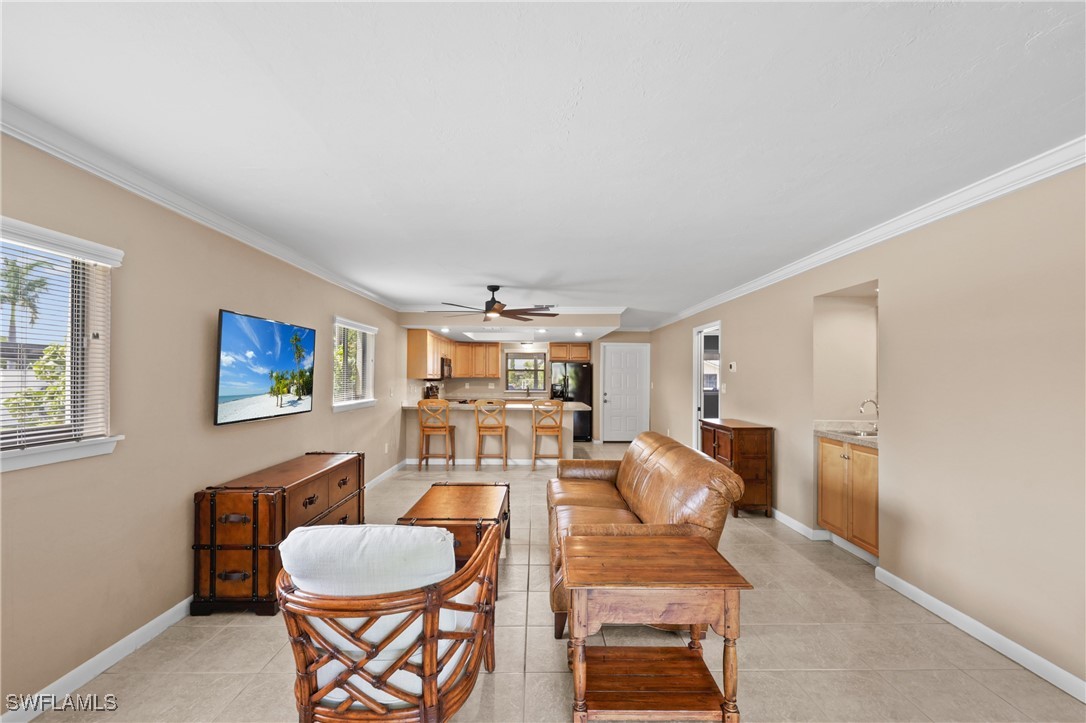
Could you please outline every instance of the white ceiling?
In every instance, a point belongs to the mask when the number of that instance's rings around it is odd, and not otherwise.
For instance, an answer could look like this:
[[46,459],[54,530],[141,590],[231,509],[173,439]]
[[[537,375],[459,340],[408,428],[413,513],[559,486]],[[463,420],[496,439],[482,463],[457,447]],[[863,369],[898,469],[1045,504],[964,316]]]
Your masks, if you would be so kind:
[[499,298],[511,306],[545,303],[569,307],[627,307],[623,327],[647,326],[957,189],[1084,134],[1085,36],[1082,3],[1048,4],[160,4],[6,3],[3,9],[3,97],[9,102],[143,172],[146,176],[280,243],[400,308],[439,302],[482,303],[488,282],[503,285]]

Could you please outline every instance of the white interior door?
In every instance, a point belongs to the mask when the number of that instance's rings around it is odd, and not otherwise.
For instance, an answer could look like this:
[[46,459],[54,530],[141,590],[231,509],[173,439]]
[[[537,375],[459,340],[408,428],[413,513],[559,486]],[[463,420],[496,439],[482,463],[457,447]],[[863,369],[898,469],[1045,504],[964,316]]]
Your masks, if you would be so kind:
[[649,379],[649,344],[603,343],[601,347],[603,360],[602,419],[602,440],[606,442],[617,441],[632,441],[636,435],[648,429],[650,388]]

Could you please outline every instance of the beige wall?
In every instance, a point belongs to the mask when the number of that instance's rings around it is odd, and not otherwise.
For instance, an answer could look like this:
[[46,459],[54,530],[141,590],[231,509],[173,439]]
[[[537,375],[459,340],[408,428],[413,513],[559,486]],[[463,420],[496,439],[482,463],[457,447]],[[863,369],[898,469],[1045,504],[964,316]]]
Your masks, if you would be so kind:
[[[4,135],[2,178],[4,215],[125,250],[124,264],[113,276],[111,429],[126,436],[113,454],[4,474],[2,488],[2,693],[34,693],[189,596],[192,591],[192,494],[198,489],[315,449],[365,451],[368,480],[402,459],[401,403],[404,397],[405,335],[393,312],[208,229],[27,146]],[[314,411],[305,415],[216,428],[212,425],[216,358],[217,310],[222,307],[317,328]],[[332,415],[330,386],[332,318],[335,313],[377,327],[376,407]]]
[[874,407],[868,405],[864,414],[860,414],[860,404],[869,398],[877,401],[877,298],[842,297],[830,295],[817,297],[813,303],[813,414],[816,419],[876,421]]
[[879,278],[880,512],[880,564],[891,572],[1081,678],[1086,676],[1086,553],[1086,494],[1083,441],[1086,436],[1086,332],[1084,173],[1080,167],[653,332],[653,428],[690,442],[692,327],[718,318],[722,321],[722,362],[738,361],[738,372],[722,374],[729,388],[721,403],[725,414],[776,426],[777,508],[808,526],[815,526],[815,490],[812,433],[812,321],[814,296]]

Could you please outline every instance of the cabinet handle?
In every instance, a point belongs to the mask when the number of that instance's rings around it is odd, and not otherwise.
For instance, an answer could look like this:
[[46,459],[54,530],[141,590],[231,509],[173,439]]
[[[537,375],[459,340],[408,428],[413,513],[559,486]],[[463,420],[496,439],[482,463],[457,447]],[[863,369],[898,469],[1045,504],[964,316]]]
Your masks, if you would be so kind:
[[846,460],[848,460],[851,458],[847,455],[842,454],[841,457]]
[[222,581],[247,580],[250,576],[249,572],[241,571],[225,571],[218,573],[217,577]]
[[318,498],[318,494],[314,494],[304,499],[302,503],[303,509],[307,508],[312,505],[316,504]]
[[245,524],[249,523],[251,519],[248,515],[242,514],[224,514],[218,517],[219,522],[224,524],[233,523],[240,523]]
[[347,524],[349,516],[349,514],[344,514],[339,520],[337,524],[343,525]]
[[340,488],[346,487],[348,483],[348,479],[349,478],[345,477],[338,481],[337,486]]

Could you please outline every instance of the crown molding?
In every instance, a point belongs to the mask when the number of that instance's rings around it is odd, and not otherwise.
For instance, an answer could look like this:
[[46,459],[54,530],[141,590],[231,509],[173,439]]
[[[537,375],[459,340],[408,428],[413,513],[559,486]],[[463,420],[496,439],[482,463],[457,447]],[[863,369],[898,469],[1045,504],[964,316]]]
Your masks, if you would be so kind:
[[1086,135],[1045,152],[880,224],[776,270],[681,311],[676,315],[655,327],[656,330],[716,306],[769,286],[842,257],[978,205],[1083,164],[1086,160]]
[[12,137],[213,230],[252,247],[313,275],[396,311],[401,310],[393,303],[333,271],[311,261],[279,242],[253,229],[168,188],[125,163],[81,139],[29,113],[7,101],[3,101],[0,111],[0,131]]

